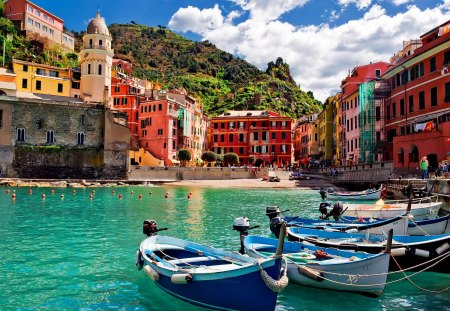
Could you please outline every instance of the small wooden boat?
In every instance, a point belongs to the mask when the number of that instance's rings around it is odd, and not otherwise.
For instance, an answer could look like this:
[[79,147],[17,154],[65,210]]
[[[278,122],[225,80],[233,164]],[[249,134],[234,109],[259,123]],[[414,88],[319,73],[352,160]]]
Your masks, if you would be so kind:
[[210,247],[172,237],[155,235],[160,230],[154,221],[144,221],[144,232],[149,237],[141,243],[138,253],[137,262],[138,269],[143,267],[145,272],[161,289],[178,298],[193,304],[208,308],[223,310],[264,310],[271,311],[275,309],[277,297],[277,290],[281,291],[287,284],[287,277],[281,273],[282,261],[282,243],[274,257],[259,260],[236,253]]
[[328,189],[328,191],[321,189],[319,193],[320,193],[323,199],[328,198],[332,200],[341,200],[345,201],[350,200],[379,200],[382,196],[382,194],[385,189],[382,184],[378,189],[369,189],[362,191],[357,192],[345,191],[336,191],[332,189]]
[[[450,234],[441,234],[443,235],[425,236],[393,236],[391,255],[396,259],[391,262],[390,269],[397,270],[401,267],[401,269],[412,268],[419,270],[429,267],[431,271],[450,273]],[[361,251],[375,254],[383,251],[387,241],[386,237],[382,235],[377,235],[356,233],[334,232],[298,227],[288,227],[287,232],[290,241],[296,241],[305,242],[322,247],[328,247],[346,250],[357,251]]]
[[[297,242],[284,242],[283,253],[288,262],[288,267],[287,274],[291,283],[295,283],[307,286],[332,290],[353,292],[372,297],[378,297],[383,293],[387,277],[390,256],[388,251],[378,254],[371,254],[360,252],[355,252],[312,246]],[[274,239],[256,236],[247,236],[244,240],[245,250],[249,256],[257,258],[268,258],[276,251],[278,240]]]
[[[328,212],[328,216],[348,216],[360,218],[389,219],[406,213],[408,206],[408,200],[380,200],[373,204],[352,204],[344,203],[342,207],[338,205],[342,202],[338,202],[332,206],[329,203],[327,207]],[[414,219],[435,219],[443,202],[439,202],[437,196],[432,197],[418,198],[412,199],[410,214],[414,216]],[[337,208],[337,212],[333,212],[333,208]],[[324,203],[322,203],[320,209],[322,208]]]

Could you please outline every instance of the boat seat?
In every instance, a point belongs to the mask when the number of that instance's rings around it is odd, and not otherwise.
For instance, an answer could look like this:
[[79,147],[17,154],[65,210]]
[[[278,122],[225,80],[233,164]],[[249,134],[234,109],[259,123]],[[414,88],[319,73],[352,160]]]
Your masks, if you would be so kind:
[[210,256],[202,256],[200,257],[192,257],[180,259],[168,260],[167,262],[174,265],[186,263],[193,263],[200,262],[204,261],[217,260],[218,258]]
[[222,264],[218,265],[204,266],[196,267],[194,271],[192,272],[199,273],[210,273],[213,271],[223,271],[234,270],[241,266],[236,264],[230,263],[228,264]]

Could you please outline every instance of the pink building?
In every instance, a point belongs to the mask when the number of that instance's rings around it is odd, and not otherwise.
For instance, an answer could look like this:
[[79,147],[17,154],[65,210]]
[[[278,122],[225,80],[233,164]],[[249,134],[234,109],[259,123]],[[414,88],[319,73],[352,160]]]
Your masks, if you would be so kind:
[[4,4],[4,11],[5,17],[12,20],[18,30],[24,32],[27,38],[31,38],[42,42],[48,46],[55,43],[60,45],[71,51],[74,51],[74,36],[66,31],[64,29],[64,21],[60,18],[42,8],[27,0],[7,0]]

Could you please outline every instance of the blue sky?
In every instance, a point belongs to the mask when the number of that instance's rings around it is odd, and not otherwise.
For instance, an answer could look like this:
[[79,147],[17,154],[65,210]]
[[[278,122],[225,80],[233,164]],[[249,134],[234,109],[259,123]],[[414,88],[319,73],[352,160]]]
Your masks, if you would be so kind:
[[98,7],[107,24],[134,22],[151,26],[163,25],[193,40],[209,40],[217,46],[246,60],[264,70],[269,62],[281,57],[289,64],[295,80],[306,91],[313,91],[317,98],[323,100],[338,90],[340,83],[347,73],[357,65],[380,61],[389,62],[389,57],[401,49],[403,41],[418,38],[424,33],[450,19],[450,0],[253,0],[222,0],[218,1],[202,0],[146,0],[123,1],[113,0],[51,0],[34,0],[33,2],[63,19],[68,29],[78,31],[85,29],[90,19],[94,17]]

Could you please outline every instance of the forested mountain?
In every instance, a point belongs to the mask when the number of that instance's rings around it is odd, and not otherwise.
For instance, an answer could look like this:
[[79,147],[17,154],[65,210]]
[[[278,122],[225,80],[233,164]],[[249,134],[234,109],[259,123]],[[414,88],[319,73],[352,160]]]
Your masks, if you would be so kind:
[[275,62],[270,62],[266,71],[262,71],[245,61],[219,49],[209,41],[199,42],[191,41],[163,27],[149,27],[132,23],[130,24],[111,24],[109,29],[113,37],[113,47],[115,51],[115,57],[127,60],[133,63],[134,70],[133,74],[138,77],[143,77],[160,82],[165,88],[184,88],[192,95],[201,99],[204,105],[205,111],[208,115],[216,115],[228,110],[272,109],[286,115],[296,117],[321,110],[321,103],[314,99],[312,92],[303,92],[291,76],[288,64],[278,57]]

